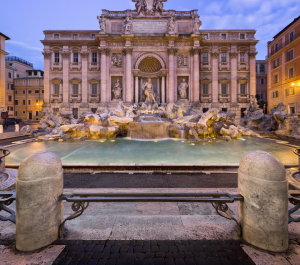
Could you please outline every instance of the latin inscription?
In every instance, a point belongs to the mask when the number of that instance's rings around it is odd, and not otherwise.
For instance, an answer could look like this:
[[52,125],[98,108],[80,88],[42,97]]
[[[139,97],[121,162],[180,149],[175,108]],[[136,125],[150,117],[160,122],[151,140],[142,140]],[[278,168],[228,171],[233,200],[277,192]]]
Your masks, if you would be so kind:
[[167,33],[168,29],[167,28],[167,22],[133,22],[133,32],[136,33]]

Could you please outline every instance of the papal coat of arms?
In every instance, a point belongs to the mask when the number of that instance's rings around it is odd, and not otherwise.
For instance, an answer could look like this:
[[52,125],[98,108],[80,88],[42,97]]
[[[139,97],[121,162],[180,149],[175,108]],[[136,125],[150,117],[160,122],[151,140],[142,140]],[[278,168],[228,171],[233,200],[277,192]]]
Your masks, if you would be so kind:
[[165,2],[168,0],[133,0],[131,1],[136,3],[135,5],[136,9],[135,11],[139,14],[142,12],[146,13],[144,14],[147,15],[153,15],[157,12],[162,12],[165,10],[163,9],[164,5],[163,2]]

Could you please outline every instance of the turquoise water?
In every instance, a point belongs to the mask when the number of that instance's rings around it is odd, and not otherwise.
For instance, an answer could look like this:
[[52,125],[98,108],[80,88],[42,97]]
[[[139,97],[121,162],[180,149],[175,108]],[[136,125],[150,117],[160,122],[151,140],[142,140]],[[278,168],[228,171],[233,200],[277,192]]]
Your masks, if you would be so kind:
[[284,164],[298,164],[298,158],[293,152],[293,148],[286,146],[277,144],[272,141],[258,138],[244,137],[243,139],[239,139],[227,142],[225,141],[214,143],[188,143],[187,141],[175,140],[170,139],[157,141],[139,141],[128,139],[102,140],[78,142],[57,142],[52,141],[36,142],[10,147],[11,154],[6,159],[6,164],[19,164],[28,156],[42,150],[50,151],[58,155],[61,159],[63,163],[86,164],[129,163],[187,163],[191,164],[200,163],[239,163],[242,157],[251,151],[262,150],[272,154]]

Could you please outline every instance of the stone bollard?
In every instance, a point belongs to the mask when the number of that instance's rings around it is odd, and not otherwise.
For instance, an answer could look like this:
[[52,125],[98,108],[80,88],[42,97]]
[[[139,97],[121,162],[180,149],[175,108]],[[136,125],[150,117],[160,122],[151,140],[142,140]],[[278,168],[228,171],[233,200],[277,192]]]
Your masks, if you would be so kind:
[[15,124],[15,132],[19,132],[20,130],[20,128],[19,124]]
[[0,124],[0,133],[3,133],[3,126],[4,125]]
[[63,221],[63,202],[58,200],[63,191],[63,172],[61,160],[56,154],[49,152],[42,151],[26,158],[21,164],[19,168],[16,184],[16,249],[20,251],[33,251],[49,245],[58,239],[60,225]]
[[279,252],[287,251],[288,245],[288,182],[286,176],[284,165],[271,155],[263,151],[256,151],[245,155],[241,160],[238,173],[238,189],[240,194],[244,196],[244,201],[239,203],[239,222],[242,228],[242,236],[245,241],[254,246],[268,251]]

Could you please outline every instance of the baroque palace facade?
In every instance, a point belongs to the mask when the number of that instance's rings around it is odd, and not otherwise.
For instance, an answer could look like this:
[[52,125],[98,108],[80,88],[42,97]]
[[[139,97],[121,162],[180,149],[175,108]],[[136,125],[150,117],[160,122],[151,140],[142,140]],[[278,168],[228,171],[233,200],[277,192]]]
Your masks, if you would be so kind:
[[102,15],[98,17],[100,30],[72,30],[66,31],[50,30],[44,31],[45,39],[41,41],[44,45],[44,100],[43,109],[61,110],[71,112],[76,116],[87,111],[95,111],[100,107],[112,109],[121,101],[126,105],[143,102],[148,103],[149,98],[148,92],[152,91],[152,100],[160,104],[174,103],[183,104],[187,107],[199,101],[204,111],[210,108],[218,108],[223,111],[236,112],[238,119],[249,105],[250,96],[256,94],[256,49],[255,30],[200,30],[201,22],[196,10],[190,11],[184,11],[164,10],[164,0],[133,0],[136,4],[136,10],[116,11],[102,10]]

